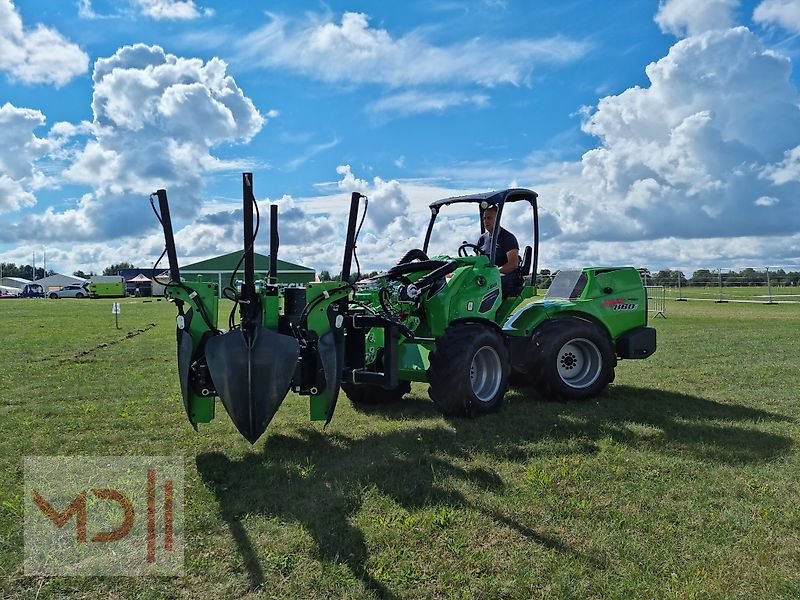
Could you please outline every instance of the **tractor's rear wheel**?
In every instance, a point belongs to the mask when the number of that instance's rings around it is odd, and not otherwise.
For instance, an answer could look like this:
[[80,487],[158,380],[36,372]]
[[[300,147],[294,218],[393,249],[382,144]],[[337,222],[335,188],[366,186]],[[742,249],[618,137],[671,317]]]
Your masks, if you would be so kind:
[[599,395],[613,381],[616,359],[609,336],[591,321],[575,317],[567,317],[548,321],[535,332],[532,339],[531,381],[545,397],[561,400],[583,400]]
[[509,354],[501,334],[490,327],[472,323],[452,325],[436,343],[435,349],[429,354],[430,366],[427,372],[429,384],[429,395],[442,414],[452,416],[473,416],[488,413],[495,410],[500,406],[508,386],[509,366]]
[[392,388],[370,384],[364,384],[342,383],[341,388],[352,402],[357,405],[370,405],[387,404],[397,402],[401,400],[403,396],[411,391],[411,386],[409,381],[400,381],[397,386]]

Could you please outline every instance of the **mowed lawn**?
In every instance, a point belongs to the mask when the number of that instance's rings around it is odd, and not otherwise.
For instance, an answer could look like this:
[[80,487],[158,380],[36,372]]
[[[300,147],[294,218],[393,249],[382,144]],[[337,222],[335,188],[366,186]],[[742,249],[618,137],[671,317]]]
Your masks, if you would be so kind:
[[[511,391],[499,413],[476,420],[444,419],[427,399],[425,386],[415,384],[412,397],[397,405],[358,411],[344,397],[328,430],[308,421],[307,399],[289,395],[265,436],[253,448],[239,436],[218,403],[218,418],[195,433],[185,420],[176,376],[174,308],[165,302],[121,301],[120,329],[115,329],[110,300],[1,300],[0,311],[0,597],[79,598],[230,598],[247,596],[293,598],[799,598],[800,587],[800,305],[723,304],[667,301],[667,319],[658,319],[659,351],[649,360],[620,362],[615,382],[603,397],[586,403],[555,403],[530,391]],[[184,455],[186,528],[185,575],[178,577],[41,578],[23,576],[22,458],[31,455]]]

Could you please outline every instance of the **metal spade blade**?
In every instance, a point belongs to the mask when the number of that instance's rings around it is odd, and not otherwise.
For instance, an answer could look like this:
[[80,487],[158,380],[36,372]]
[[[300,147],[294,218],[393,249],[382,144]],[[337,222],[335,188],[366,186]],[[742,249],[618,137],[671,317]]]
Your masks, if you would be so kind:
[[261,327],[253,329],[251,344],[241,330],[234,330],[208,340],[205,353],[210,373],[222,402],[234,424],[242,435],[252,444],[262,435],[286,395],[294,373],[299,353],[299,344],[295,338]]
[[344,364],[344,352],[338,336],[332,329],[321,336],[318,342],[318,350],[320,361],[322,365],[328,394],[328,400],[326,414],[326,426],[330,423],[336,406]]
[[[185,329],[177,328],[176,330],[177,342],[178,368],[181,393],[187,417],[194,429],[198,430],[197,424],[192,419],[189,406],[190,399],[189,376],[192,358],[193,344],[192,337]],[[187,328],[191,316],[189,312],[185,317],[186,326]]]

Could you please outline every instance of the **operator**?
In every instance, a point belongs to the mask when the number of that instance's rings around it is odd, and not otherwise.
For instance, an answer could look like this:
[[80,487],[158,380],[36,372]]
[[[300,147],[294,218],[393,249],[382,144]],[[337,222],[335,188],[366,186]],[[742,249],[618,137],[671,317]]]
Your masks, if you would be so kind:
[[[505,297],[521,283],[519,271],[519,246],[516,237],[501,226],[497,238],[497,243],[495,257],[495,265],[499,267],[501,278],[502,292]],[[488,256],[490,255],[490,243],[497,216],[497,206],[490,206],[483,211],[482,219],[485,230],[476,244],[479,250]]]

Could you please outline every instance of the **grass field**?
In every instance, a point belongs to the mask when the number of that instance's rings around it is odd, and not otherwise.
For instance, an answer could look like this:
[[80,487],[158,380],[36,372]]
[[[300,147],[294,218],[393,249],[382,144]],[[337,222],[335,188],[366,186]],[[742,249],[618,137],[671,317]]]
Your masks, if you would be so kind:
[[710,286],[706,287],[684,287],[679,290],[677,287],[667,287],[665,291],[668,298],[675,299],[680,298],[710,300],[716,301],[720,299],[731,301],[741,301],[761,303],[776,302],[793,302],[800,303],[800,288],[796,287],[759,286],[745,287]]
[[[2,300],[0,365],[0,597],[79,598],[227,598],[249,596],[288,598],[800,598],[800,368],[800,305],[723,304],[667,301],[667,319],[656,319],[660,349],[650,360],[621,362],[615,384],[597,401],[573,404],[552,403],[531,392],[510,392],[501,412],[478,420],[443,419],[428,400],[424,385],[414,385],[412,398],[394,406],[357,411],[344,398],[329,429],[308,422],[306,400],[289,395],[263,439],[252,447],[238,435],[220,405],[217,420],[195,433],[184,419],[175,372],[174,309],[165,302],[122,301],[121,328],[116,330],[108,301]],[[186,575],[174,578],[30,578],[22,575],[22,458],[31,455],[184,455],[186,471]]]

